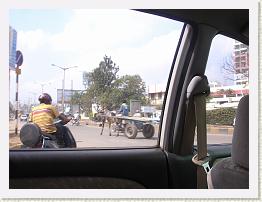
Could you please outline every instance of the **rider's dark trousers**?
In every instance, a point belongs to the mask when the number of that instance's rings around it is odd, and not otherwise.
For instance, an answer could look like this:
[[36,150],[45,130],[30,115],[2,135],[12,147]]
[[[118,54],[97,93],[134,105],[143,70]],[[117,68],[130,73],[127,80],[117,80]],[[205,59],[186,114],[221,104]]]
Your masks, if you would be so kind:
[[62,123],[57,123],[56,125],[55,123],[57,130],[54,134],[55,135],[57,140],[57,145],[58,143],[59,147],[74,147],[75,144],[74,140],[71,139],[68,133],[68,131],[67,127],[61,124]]
[[51,135],[54,135],[56,139],[56,141],[60,148],[61,147],[66,147],[66,140],[65,142],[64,138],[66,131],[65,127],[61,124],[57,123],[59,124],[55,124],[57,130]]

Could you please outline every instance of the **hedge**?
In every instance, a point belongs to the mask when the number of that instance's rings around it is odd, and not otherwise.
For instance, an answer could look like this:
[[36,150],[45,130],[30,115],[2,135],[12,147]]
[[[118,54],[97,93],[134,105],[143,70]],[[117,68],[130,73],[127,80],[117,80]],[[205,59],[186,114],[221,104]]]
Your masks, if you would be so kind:
[[207,123],[207,124],[218,125],[232,125],[233,123],[234,117],[235,119],[236,109],[234,108],[219,108],[221,109],[216,109],[207,111],[206,115]]

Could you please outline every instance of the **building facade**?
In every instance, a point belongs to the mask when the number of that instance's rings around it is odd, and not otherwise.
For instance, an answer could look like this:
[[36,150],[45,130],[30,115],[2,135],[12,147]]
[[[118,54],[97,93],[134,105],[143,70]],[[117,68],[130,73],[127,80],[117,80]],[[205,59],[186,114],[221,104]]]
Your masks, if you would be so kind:
[[235,69],[234,80],[234,84],[237,85],[243,85],[248,84],[249,68],[249,47],[241,42],[235,41],[234,48],[233,60],[233,64]]
[[151,105],[155,105],[158,106],[163,104],[165,94],[166,86],[162,85],[156,85],[148,87],[148,98]]

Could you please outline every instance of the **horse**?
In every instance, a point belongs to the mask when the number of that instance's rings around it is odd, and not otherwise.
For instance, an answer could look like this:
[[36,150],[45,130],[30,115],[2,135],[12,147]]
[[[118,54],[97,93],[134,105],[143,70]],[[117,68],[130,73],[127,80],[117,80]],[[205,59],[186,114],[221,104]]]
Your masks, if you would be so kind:
[[[111,127],[114,122],[117,126],[118,122],[117,119],[115,117],[116,114],[115,113],[110,111],[106,109],[105,110],[98,112],[97,117],[99,117],[102,123],[101,124],[102,129],[101,130],[100,135],[104,134],[103,133],[104,128],[105,124],[106,121],[108,124],[109,132],[109,136],[111,136]],[[119,132],[118,131],[117,136],[119,136]]]

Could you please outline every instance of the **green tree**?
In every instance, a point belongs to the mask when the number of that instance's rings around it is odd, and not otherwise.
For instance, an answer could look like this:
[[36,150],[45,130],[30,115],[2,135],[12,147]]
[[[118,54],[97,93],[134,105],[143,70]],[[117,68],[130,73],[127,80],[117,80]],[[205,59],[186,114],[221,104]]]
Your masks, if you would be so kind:
[[89,72],[85,72],[85,76],[82,77],[86,79],[85,83],[89,84],[88,85],[86,90],[82,97],[83,109],[84,107],[85,111],[90,112],[92,104],[95,103],[101,105],[110,109],[112,106],[112,102],[110,102],[110,96],[112,92],[115,88],[115,82],[117,79],[117,74],[119,70],[119,67],[112,61],[111,57],[106,56],[105,55],[103,59],[104,60],[99,63],[99,67],[95,68],[93,71]]
[[105,92],[114,87],[114,83],[117,78],[117,74],[119,70],[119,68],[111,59],[111,57],[109,57],[105,56],[103,61],[100,62],[99,67],[94,69],[93,71],[88,74],[89,83],[93,86],[94,86],[95,92],[95,94],[99,96],[103,94]]
[[221,89],[216,92],[219,94],[223,94],[221,95],[225,94],[225,90],[223,89]]
[[119,93],[120,98],[121,98],[120,102],[124,101],[122,100],[127,100],[128,102],[131,100],[139,100],[144,104],[146,103],[146,99],[145,95],[146,89],[145,83],[139,75],[126,75],[124,76],[123,76],[119,79],[117,81],[118,88],[120,92]]
[[230,97],[235,96],[234,91],[231,89],[227,89],[226,91],[225,89],[225,94]]
[[206,97],[206,101],[207,103],[211,101],[210,100],[214,97],[210,94]]
[[82,108],[88,113],[91,112],[91,107],[93,103],[98,104],[111,110],[119,108],[124,99],[128,102],[132,99],[139,100],[143,103],[147,102],[146,101],[145,92],[146,87],[142,79],[139,75],[126,75],[119,78],[117,74],[120,68],[112,61],[111,57],[105,56],[97,68],[90,72],[85,72],[85,76],[82,78],[86,78],[86,83],[88,83],[88,86],[86,90],[82,95],[80,99],[81,99]]

